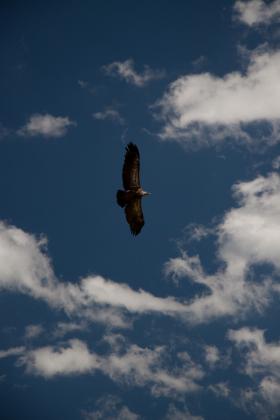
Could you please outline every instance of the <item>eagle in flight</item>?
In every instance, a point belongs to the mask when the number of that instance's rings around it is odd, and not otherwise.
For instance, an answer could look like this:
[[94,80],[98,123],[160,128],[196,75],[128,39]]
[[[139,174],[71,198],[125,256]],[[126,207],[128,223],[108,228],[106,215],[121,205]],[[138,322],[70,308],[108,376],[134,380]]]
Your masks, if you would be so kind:
[[144,219],[141,204],[142,197],[151,194],[142,190],[140,183],[140,156],[138,148],[136,145],[130,142],[126,147],[126,152],[123,166],[122,177],[124,190],[117,190],[117,201],[118,205],[125,209],[126,220],[130,226],[131,233],[135,236],[139,234],[144,224]]

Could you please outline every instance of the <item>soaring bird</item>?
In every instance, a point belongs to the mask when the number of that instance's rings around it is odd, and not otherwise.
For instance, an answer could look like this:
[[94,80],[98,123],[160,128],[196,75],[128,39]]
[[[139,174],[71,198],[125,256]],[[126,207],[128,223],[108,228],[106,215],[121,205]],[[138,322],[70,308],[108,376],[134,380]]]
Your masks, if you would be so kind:
[[123,166],[122,177],[124,190],[117,190],[117,201],[118,205],[125,208],[126,219],[130,227],[131,233],[135,236],[139,234],[144,224],[144,219],[141,204],[141,198],[148,195],[151,193],[146,192],[141,188],[140,181],[140,156],[138,148],[136,145],[130,142],[126,147],[126,152]]

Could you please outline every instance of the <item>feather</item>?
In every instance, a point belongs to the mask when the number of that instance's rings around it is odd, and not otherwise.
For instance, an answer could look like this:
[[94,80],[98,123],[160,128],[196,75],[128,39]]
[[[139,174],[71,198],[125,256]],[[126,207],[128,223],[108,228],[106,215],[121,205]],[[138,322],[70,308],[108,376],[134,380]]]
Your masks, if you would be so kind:
[[126,148],[125,160],[124,161],[122,176],[123,180],[123,186],[125,190],[131,190],[135,191],[140,188],[140,156],[138,148],[135,144],[129,143]]
[[135,236],[139,234],[141,230],[144,225],[144,220],[141,203],[141,198],[136,197],[129,201],[125,208],[126,219],[129,225],[130,225],[131,233]]

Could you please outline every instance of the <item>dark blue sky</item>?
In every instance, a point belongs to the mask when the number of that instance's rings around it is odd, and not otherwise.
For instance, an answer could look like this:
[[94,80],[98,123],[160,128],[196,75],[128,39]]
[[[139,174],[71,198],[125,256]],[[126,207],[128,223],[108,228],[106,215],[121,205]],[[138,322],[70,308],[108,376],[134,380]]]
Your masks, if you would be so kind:
[[[278,21],[280,1],[187,1],[135,2],[89,1],[34,2],[2,1],[0,8],[0,92],[2,100],[0,104],[0,358],[1,418],[10,420],[20,419],[166,419],[220,420],[233,419],[277,418],[280,408],[279,284],[280,214],[279,80],[280,62]],[[121,187],[121,174],[125,145],[131,141],[138,145],[141,155],[141,176],[143,188],[153,194],[143,200],[145,225],[139,237],[132,237],[122,211],[115,202],[116,190]]]

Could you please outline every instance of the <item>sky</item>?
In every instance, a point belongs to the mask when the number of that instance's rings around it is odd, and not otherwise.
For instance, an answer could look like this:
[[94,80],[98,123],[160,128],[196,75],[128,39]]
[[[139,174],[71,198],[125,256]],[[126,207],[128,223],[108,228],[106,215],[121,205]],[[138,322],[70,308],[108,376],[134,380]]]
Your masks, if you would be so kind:
[[[25,419],[110,420],[224,420],[247,419],[280,419],[280,337],[279,333],[280,265],[280,1],[249,0],[131,1],[4,1],[0,2],[0,94],[0,368],[1,418],[9,420]],[[123,211],[116,203],[116,192],[122,185],[121,175],[125,146],[130,142],[137,144],[141,155],[141,179],[143,188],[153,194],[143,199],[145,226],[137,237],[131,235]]]

